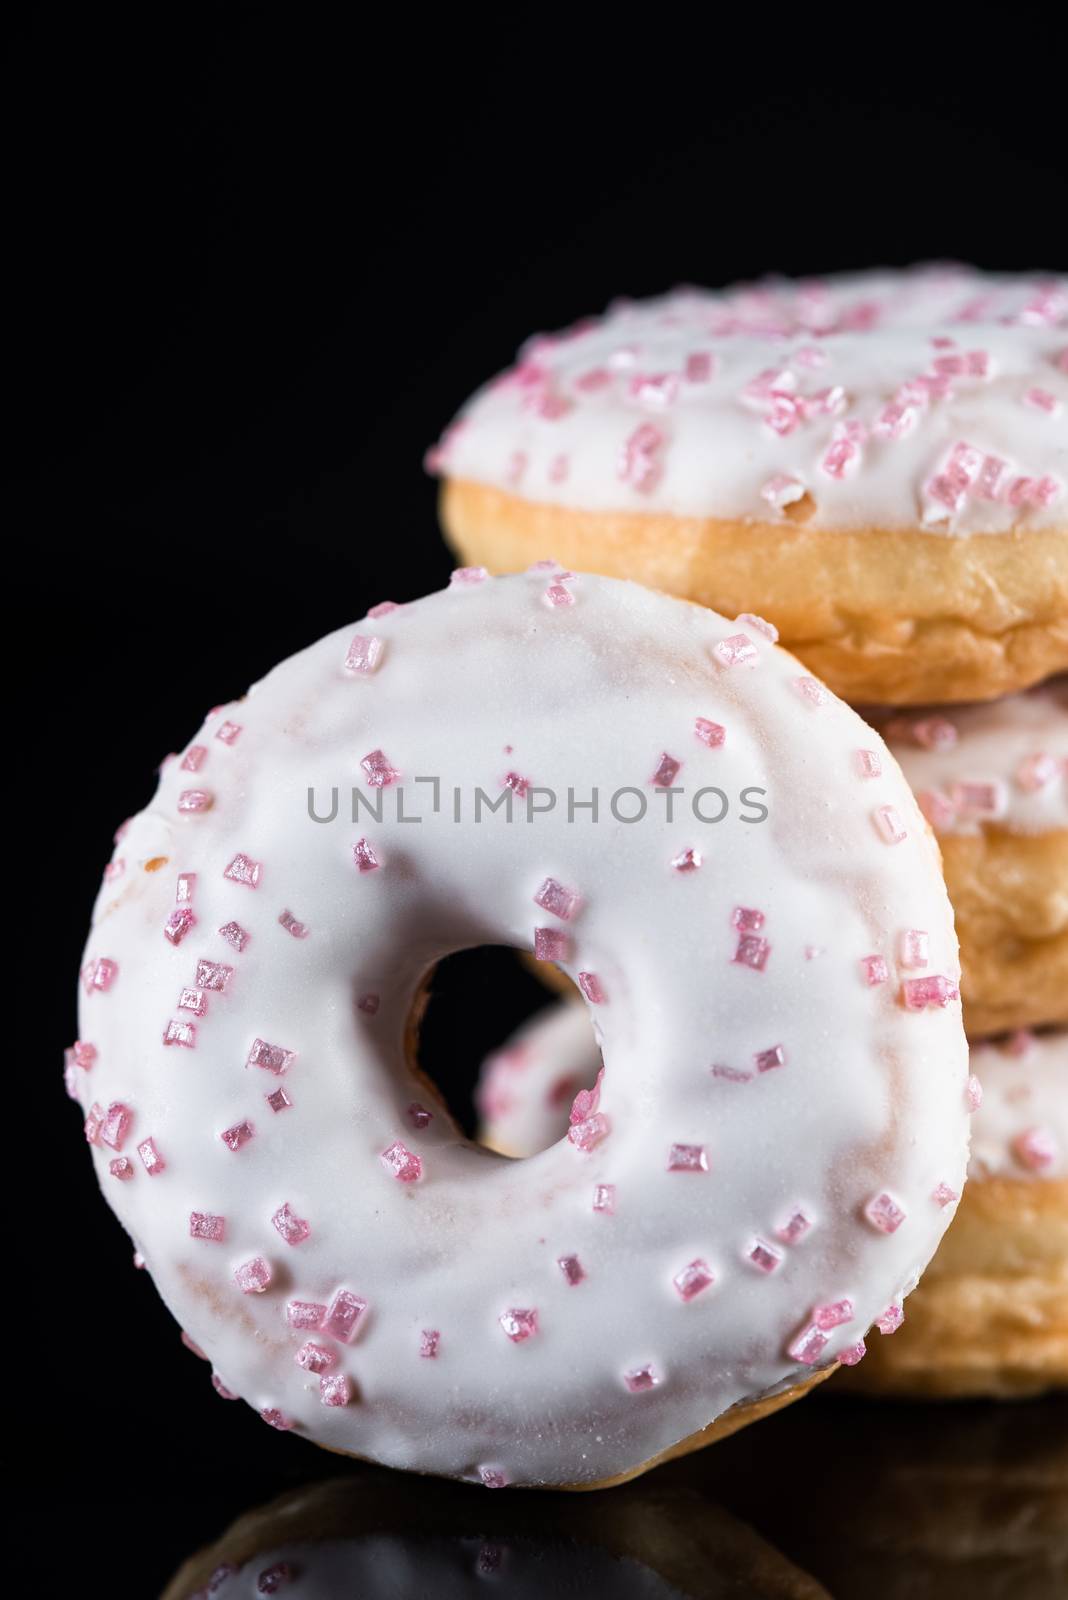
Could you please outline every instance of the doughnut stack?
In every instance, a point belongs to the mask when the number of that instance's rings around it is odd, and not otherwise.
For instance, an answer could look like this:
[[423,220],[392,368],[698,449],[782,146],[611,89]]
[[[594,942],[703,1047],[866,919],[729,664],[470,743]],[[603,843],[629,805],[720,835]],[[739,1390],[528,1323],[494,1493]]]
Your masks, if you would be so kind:
[[[465,404],[427,463],[442,477],[441,514],[447,538],[462,559],[501,573],[550,552],[569,567],[629,577],[728,614],[759,613],[809,668],[883,732],[939,842],[962,948],[964,1020],[972,1041],[975,1124],[969,1186],[958,1216],[897,1337],[879,1340],[852,1383],[915,1393],[1025,1393],[1068,1382],[1068,794],[1068,278],[996,274],[942,265],[628,300],[559,334],[529,339],[514,366]],[[903,956],[921,976],[928,960],[920,937]],[[523,1111],[522,1073],[503,1102]],[[489,1115],[490,1139],[510,1141]]]

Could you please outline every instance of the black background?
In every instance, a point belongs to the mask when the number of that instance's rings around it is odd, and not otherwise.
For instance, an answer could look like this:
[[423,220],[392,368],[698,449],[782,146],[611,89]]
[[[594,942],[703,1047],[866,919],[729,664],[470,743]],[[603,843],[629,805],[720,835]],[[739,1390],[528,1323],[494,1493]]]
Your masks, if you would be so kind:
[[[91,904],[116,822],[150,798],[157,761],[189,738],[207,707],[239,694],[276,661],[386,597],[402,601],[444,583],[449,569],[421,456],[466,396],[537,329],[560,326],[626,292],[947,256],[999,268],[1058,267],[1067,255],[1064,105],[1039,29],[1017,58],[991,31],[979,58],[933,39],[880,41],[864,16],[846,24],[842,59],[827,48],[844,30],[823,14],[795,19],[805,36],[784,42],[765,16],[761,37],[686,38],[676,20],[620,15],[588,49],[559,18],[499,19],[463,36],[404,18],[395,36],[253,8],[144,8],[102,16],[58,12],[14,42],[6,92],[14,117],[8,255],[17,283],[7,303],[16,344],[7,591],[28,641],[8,691],[29,713],[33,804],[47,812],[31,870],[41,1001],[28,1062],[46,1154],[29,1163],[61,1272],[45,1274],[29,1428],[49,1446],[71,1547],[50,1557],[73,1575],[119,1500],[130,1506],[123,1566],[147,1595],[175,1560],[249,1503],[326,1466],[310,1446],[266,1432],[252,1412],[217,1401],[101,1201],[60,1078],[61,1048],[75,1036],[75,971]],[[463,1116],[480,1055],[540,1000],[539,988],[497,951],[498,1000],[486,1002],[485,961],[465,957],[442,975],[428,1025],[427,1062]]]

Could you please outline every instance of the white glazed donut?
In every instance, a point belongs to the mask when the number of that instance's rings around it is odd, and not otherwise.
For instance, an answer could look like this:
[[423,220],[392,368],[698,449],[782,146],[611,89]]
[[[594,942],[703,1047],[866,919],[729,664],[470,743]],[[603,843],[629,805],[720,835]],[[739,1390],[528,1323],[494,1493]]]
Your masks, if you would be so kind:
[[[447,591],[332,634],[277,668],[241,702],[214,713],[122,836],[98,901],[83,965],[82,1036],[69,1068],[101,1184],[177,1319],[227,1391],[321,1444],[397,1466],[503,1484],[591,1485],[635,1470],[741,1404],[781,1394],[851,1350],[917,1280],[950,1218],[967,1160],[966,1051],[956,994],[958,955],[935,846],[897,767],[872,732],[746,618],[734,622],[628,584],[562,573],[554,565],[502,581],[462,571]],[[537,949],[583,983],[603,1033],[606,1079],[564,1141],[517,1165],[465,1141],[405,1058],[407,1021],[427,970],[447,952],[487,943]],[[475,822],[476,789],[517,802]]]
[[890,704],[982,699],[1020,689],[1068,666],[1068,278],[987,274],[958,266],[686,290],[643,301],[623,301],[561,333],[529,339],[514,366],[471,397],[428,460],[444,479],[441,520],[461,560],[514,571],[547,546],[572,567],[632,578],[725,612],[756,611],[768,617],[811,669],[850,700]]
[[965,1023],[970,1035],[978,1036],[1025,1027],[1068,1022],[1068,679],[1061,678],[1029,692],[984,704],[923,709],[912,714],[865,712],[886,737],[941,843],[944,869],[961,945]]

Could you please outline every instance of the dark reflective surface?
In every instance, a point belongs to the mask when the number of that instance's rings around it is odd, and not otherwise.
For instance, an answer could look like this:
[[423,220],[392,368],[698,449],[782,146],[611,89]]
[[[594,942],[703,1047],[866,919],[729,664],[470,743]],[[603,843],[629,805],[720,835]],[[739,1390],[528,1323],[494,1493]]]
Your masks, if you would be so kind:
[[[144,1576],[160,1557],[157,1591],[170,1577],[167,1600],[199,1593],[221,1566],[215,1591],[221,1600],[272,1592],[309,1600],[323,1596],[410,1597],[495,1593],[516,1598],[608,1594],[623,1600],[742,1595],[849,1600],[1063,1600],[1068,1591],[1068,1398],[1018,1405],[906,1406],[862,1402],[830,1393],[805,1401],[710,1448],[617,1489],[582,1495],[495,1492],[401,1475],[306,1451],[307,1481],[269,1481],[270,1449],[244,1486],[214,1481],[209,1466],[195,1483],[138,1487],[156,1504],[154,1552],[142,1552]],[[281,1563],[277,1591],[257,1587]]]

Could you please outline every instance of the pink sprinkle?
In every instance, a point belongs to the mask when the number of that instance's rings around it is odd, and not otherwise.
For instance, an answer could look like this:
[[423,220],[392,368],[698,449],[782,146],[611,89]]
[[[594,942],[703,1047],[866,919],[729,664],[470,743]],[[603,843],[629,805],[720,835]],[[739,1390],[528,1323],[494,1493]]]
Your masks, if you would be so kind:
[[516,797],[521,799],[525,798],[530,785],[530,779],[511,771],[506,773],[502,781],[502,788],[510,790]]
[[550,481],[556,483],[564,482],[568,477],[570,469],[570,462],[567,453],[558,453],[550,460],[549,473]]
[[765,482],[760,490],[761,497],[774,508],[780,509],[803,498],[806,492],[804,484],[796,478],[787,474],[780,473],[774,475]]
[[637,374],[631,379],[628,387],[630,395],[641,403],[658,409],[670,405],[676,398],[679,386],[678,376],[667,372],[654,374]]
[[682,763],[664,751],[660,756],[658,764],[650,780],[653,785],[662,787],[670,788],[681,768]]
[[243,951],[249,940],[249,935],[237,922],[229,922],[218,929],[219,933],[233,948],[239,952]]
[[293,1570],[287,1562],[280,1561],[264,1569],[259,1574],[256,1581],[256,1593],[263,1595],[273,1595],[285,1584],[289,1582],[293,1575]]
[[759,933],[765,924],[765,914],[759,909],[736,906],[733,910],[731,916],[731,924],[742,933]]
[[975,483],[976,492],[984,499],[991,501],[997,500],[1002,492],[1009,469],[1006,461],[989,454],[985,456]]
[[902,982],[901,997],[906,1010],[918,1012],[934,1006],[944,1009],[953,1001],[959,999],[959,987],[941,974],[928,977],[907,979]]
[[576,380],[576,387],[583,392],[590,393],[595,392],[610,384],[612,380],[612,374],[608,369],[601,367],[592,369],[579,376]]
[[802,1211],[797,1211],[781,1226],[776,1229],[776,1236],[783,1242],[791,1245],[797,1243],[810,1229],[812,1225],[807,1216]]
[[93,1103],[84,1123],[84,1132],[86,1140],[91,1144],[99,1144],[100,1131],[105,1115],[103,1108],[97,1103]]
[[713,356],[708,352],[696,351],[688,354],[685,361],[684,370],[686,381],[695,384],[707,382],[711,376],[713,369]]
[[121,877],[125,871],[125,859],[120,857],[108,862],[105,866],[103,876],[105,882],[111,882]]
[[1036,1035],[1029,1029],[1023,1028],[1014,1031],[1009,1037],[1004,1047],[1006,1053],[1014,1057],[1019,1058],[1029,1054],[1034,1047]]
[[280,1075],[287,1071],[292,1061],[295,1057],[295,1053],[283,1047],[273,1045],[257,1037],[253,1042],[245,1066],[256,1066]]
[[706,1262],[698,1258],[691,1262],[677,1273],[672,1280],[677,1293],[684,1302],[688,1302],[714,1283],[714,1276]]
[[850,1367],[857,1365],[866,1354],[866,1344],[861,1340],[839,1352],[838,1359],[843,1366]]
[[396,1141],[380,1154],[380,1159],[386,1168],[401,1183],[410,1183],[418,1181],[422,1175],[422,1161],[420,1157],[407,1149],[401,1141]]
[[377,619],[390,614],[400,609],[397,603],[388,600],[377,604],[368,609],[367,615],[368,619]]
[[876,986],[886,982],[890,977],[889,967],[885,959],[879,955],[870,955],[860,959],[868,985]]
[[656,1387],[662,1380],[651,1363],[623,1374],[623,1380],[626,1387],[631,1393],[639,1393],[648,1391]]
[[320,1401],[326,1407],[345,1407],[351,1402],[353,1395],[351,1379],[345,1374],[323,1375],[320,1379]]
[[671,1145],[667,1167],[668,1171],[707,1172],[709,1168],[706,1148],[702,1145],[676,1143]]
[[830,693],[818,680],[810,676],[801,676],[793,680],[793,686],[800,696],[814,706],[819,707],[828,703],[830,699]]
[[781,1265],[783,1258],[782,1254],[766,1242],[758,1238],[752,1244],[746,1252],[746,1257],[750,1263],[763,1273],[771,1273]]
[[922,813],[935,831],[946,831],[954,821],[956,816],[955,807],[949,799],[939,791],[922,790],[917,792],[916,798]]
[[327,1348],[312,1341],[307,1341],[296,1352],[294,1358],[296,1364],[304,1370],[320,1374],[335,1365],[337,1358],[335,1353]]
[[565,962],[570,958],[571,946],[568,936],[560,930],[539,927],[535,929],[533,947],[535,959],[540,961]]
[[754,1060],[759,1072],[763,1073],[785,1065],[786,1055],[782,1045],[777,1045],[754,1054]]
[[728,1065],[718,1063],[712,1065],[710,1072],[716,1078],[736,1083],[752,1081],[753,1074]]
[[95,992],[105,992],[110,989],[118,974],[118,964],[109,958],[99,958],[94,961],[90,961],[83,970],[82,975],[84,987],[87,994]]
[[606,1003],[607,997],[600,979],[595,973],[582,971],[578,973],[578,985],[582,993],[590,1004],[599,1005]]
[[418,1130],[426,1128],[433,1119],[433,1114],[418,1102],[412,1102],[407,1106],[406,1114],[412,1126]]
[[940,1182],[932,1192],[932,1198],[940,1207],[944,1207],[959,1200],[959,1194],[944,1182]]
[[740,664],[751,665],[756,662],[758,653],[750,638],[745,633],[739,633],[719,641],[714,645],[712,653],[723,666],[732,667]]
[[280,925],[295,938],[300,939],[307,937],[309,930],[305,924],[294,917],[288,909],[282,912],[278,919]]
[[824,1331],[829,1331],[851,1320],[854,1315],[854,1307],[852,1301],[846,1298],[840,1301],[816,1307],[813,1312],[813,1320],[818,1327]]
[[380,1006],[380,995],[369,993],[360,997],[357,1003],[357,1009],[362,1013],[372,1017],[378,1014]]
[[235,969],[225,964],[202,959],[197,961],[196,974],[196,985],[202,989],[214,992],[224,992]]
[[266,1102],[273,1112],[277,1113],[291,1107],[293,1102],[284,1088],[280,1087],[265,1096]]
[[1049,391],[1039,387],[1033,387],[1024,394],[1023,398],[1025,403],[1050,415],[1056,415],[1060,409],[1060,403],[1055,395]]
[[288,1202],[284,1203],[271,1218],[272,1224],[288,1245],[295,1246],[303,1242],[310,1234],[310,1226],[306,1221],[296,1216]]
[[211,1242],[222,1242],[225,1237],[225,1217],[204,1213],[194,1212],[190,1213],[189,1226],[190,1237]]
[[[489,577],[487,569],[480,566],[454,568],[450,575],[450,587],[471,587],[479,585]],[[516,452],[512,459],[514,463],[518,457],[525,463],[525,456],[520,452]]]
[[745,624],[754,630],[760,633],[774,643],[778,640],[779,632],[776,626],[759,615],[752,613],[741,613],[735,618],[736,622]]
[[594,1189],[592,1208],[595,1211],[607,1214],[614,1214],[615,1204],[615,1186],[610,1184],[597,1184]]
[[1059,1154],[1057,1142],[1050,1131],[1039,1128],[1030,1128],[1017,1136],[1012,1142],[1012,1150],[1018,1161],[1029,1170],[1039,1172],[1046,1170],[1055,1164]]
[[163,926],[164,937],[175,946],[179,945],[185,936],[196,923],[196,918],[189,906],[182,906],[175,909],[169,914]]
[[86,1071],[90,1070],[98,1055],[97,1047],[88,1042],[78,1040],[64,1053],[68,1064],[78,1067]]
[[566,1281],[569,1286],[576,1286],[584,1280],[586,1275],[578,1257],[574,1255],[569,1255],[557,1259],[557,1263]]
[[289,1431],[292,1427],[292,1421],[282,1412],[276,1408],[264,1408],[260,1413],[262,1419],[270,1426],[279,1431]]
[[594,1086],[590,1089],[580,1090],[575,1096],[569,1114],[569,1122],[574,1125],[584,1121],[597,1110],[604,1073],[603,1066],[598,1073]]
[[760,936],[744,934],[739,937],[735,952],[731,959],[732,963],[749,967],[754,970],[762,972],[767,964],[771,948],[769,941]]
[[983,1092],[981,1083],[977,1076],[972,1073],[967,1080],[965,1092],[965,1099],[968,1110],[973,1113],[979,1110],[982,1104]]
[[569,1127],[567,1137],[574,1147],[584,1152],[588,1152],[597,1146],[609,1134],[610,1126],[607,1118],[603,1113],[597,1112]]
[[881,1192],[868,1201],[864,1208],[864,1215],[872,1226],[878,1231],[888,1235],[894,1233],[905,1220],[906,1213],[889,1193]]
[[246,1119],[224,1130],[220,1135],[222,1142],[232,1151],[238,1150],[254,1136],[254,1128],[251,1122]]
[[958,742],[959,734],[956,725],[947,719],[935,717],[916,721],[912,724],[911,731],[914,741],[922,748],[944,752],[954,748]]
[[367,1301],[342,1288],[334,1296],[322,1325],[322,1331],[345,1343],[350,1343],[355,1335],[363,1317],[367,1310]]
[[126,1157],[116,1157],[109,1162],[109,1171],[112,1176],[124,1181],[133,1178],[135,1170],[131,1161]]
[[694,728],[695,734],[700,741],[710,748],[719,748],[724,744],[726,737],[726,731],[723,726],[703,717],[698,717],[695,721]]
[[208,753],[207,747],[199,745],[192,745],[186,753],[180,765],[180,770],[188,771],[195,773],[199,771]]
[[138,1154],[146,1170],[150,1176],[158,1175],[165,1170],[166,1164],[155,1144],[154,1139],[150,1137],[140,1143],[137,1147]]
[[376,670],[382,657],[384,646],[383,640],[379,637],[356,634],[350,642],[344,664],[347,671],[368,675]]
[[237,853],[225,870],[223,876],[228,880],[254,889],[258,887],[262,870],[262,864],[255,861],[243,853]]
[[896,844],[902,842],[907,836],[907,831],[896,808],[886,805],[875,809],[872,814],[874,825],[886,844]]
[[701,867],[703,860],[700,850],[689,846],[673,858],[670,865],[677,871],[685,873],[697,870]]
[[929,960],[929,935],[925,931],[914,929],[907,929],[900,934],[899,960],[902,967],[909,970],[927,968]]
[[544,603],[553,608],[567,607],[573,605],[575,597],[562,583],[557,582],[548,586],[543,595]]
[[381,749],[376,749],[363,758],[360,764],[365,773],[367,784],[372,787],[387,787],[397,781],[401,775],[392,765]]
[[662,473],[662,455],[665,439],[663,432],[651,423],[645,423],[638,427],[627,439],[620,454],[618,468],[618,476],[641,492],[648,492],[655,486]]
[[380,864],[375,851],[365,837],[359,840],[353,845],[352,850],[354,863],[361,874],[376,870]]
[[179,993],[178,1009],[187,1011],[198,1017],[202,1017],[206,1014],[207,1006],[207,1000],[203,990],[196,988],[183,988]]
[[296,1330],[318,1330],[322,1325],[327,1312],[326,1306],[319,1303],[290,1300],[286,1307],[286,1317],[288,1326]]
[[501,1327],[509,1339],[515,1343],[521,1343],[534,1336],[538,1330],[538,1313],[536,1309],[509,1308],[500,1314],[499,1321]]
[[114,1102],[109,1105],[99,1131],[99,1139],[115,1151],[121,1151],[133,1120],[133,1114],[128,1106],[120,1102]]
[[499,1467],[484,1464],[478,1467],[478,1476],[483,1486],[490,1489],[500,1489],[508,1486],[510,1480],[505,1472]]
[[904,1320],[903,1308],[897,1304],[891,1304],[884,1312],[875,1319],[875,1325],[883,1336],[888,1336],[894,1333],[902,1324]]
[[224,721],[217,731],[215,737],[229,747],[233,745],[242,731],[242,726],[229,721]]
[[860,457],[859,441],[844,432],[834,439],[828,448],[821,462],[822,469],[828,476],[841,481]]
[[791,1342],[787,1348],[787,1355],[793,1360],[806,1365],[816,1365],[828,1342],[827,1334],[814,1323],[809,1323]]
[[213,1388],[220,1398],[227,1401],[236,1401],[239,1397],[237,1394],[227,1388],[217,1373],[213,1372],[211,1376],[211,1382]]
[[563,886],[556,880],[550,877],[544,880],[533,897],[535,903],[550,914],[554,915],[564,921],[569,921],[574,917],[581,904],[580,897],[577,892]]
[[197,814],[205,812],[211,809],[214,803],[214,797],[211,792],[201,789],[189,789],[181,792],[176,806],[180,814]]
[[421,1331],[420,1344],[420,1358],[425,1359],[436,1359],[438,1354],[441,1336],[439,1330],[433,1329],[425,1329]]
[[1036,753],[1025,758],[1017,767],[1014,775],[1017,786],[1028,793],[1035,793],[1046,787],[1057,778],[1059,771],[1059,764],[1055,757],[1044,753]]
[[956,782],[952,787],[950,798],[957,811],[963,816],[981,819],[993,820],[1003,815],[1007,804],[1006,786],[999,780],[987,782]]

